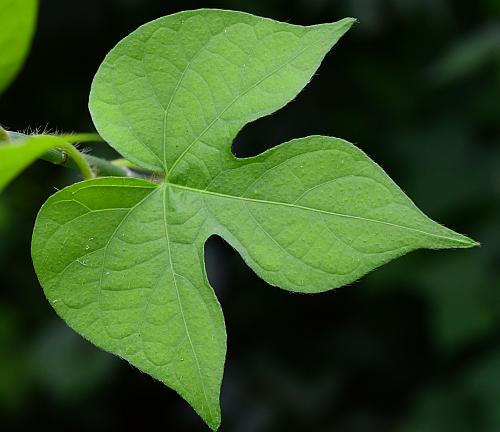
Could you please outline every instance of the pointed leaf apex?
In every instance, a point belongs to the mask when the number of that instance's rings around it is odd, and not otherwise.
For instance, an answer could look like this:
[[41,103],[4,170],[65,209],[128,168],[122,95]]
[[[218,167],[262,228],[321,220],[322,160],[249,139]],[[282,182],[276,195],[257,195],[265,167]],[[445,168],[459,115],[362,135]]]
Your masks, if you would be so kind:
[[324,24],[322,25],[332,26],[330,27],[334,28],[339,37],[343,36],[354,24],[359,22],[356,18],[348,17],[332,23]]
[[466,248],[477,247],[481,247],[481,243],[474,240],[466,236],[462,235],[460,240],[461,245],[457,247],[462,248]]

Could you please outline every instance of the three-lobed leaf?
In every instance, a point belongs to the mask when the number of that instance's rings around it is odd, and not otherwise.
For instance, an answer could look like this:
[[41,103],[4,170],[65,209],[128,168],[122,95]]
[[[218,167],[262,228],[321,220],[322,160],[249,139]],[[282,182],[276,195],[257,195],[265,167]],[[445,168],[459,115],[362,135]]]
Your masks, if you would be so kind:
[[29,49],[35,26],[37,11],[37,0],[0,0],[0,93],[7,87],[18,72],[23,63]]
[[261,278],[278,287],[299,292],[320,292],[350,283],[369,271],[398,256],[421,247],[435,249],[474,246],[474,241],[443,227],[426,217],[380,168],[356,147],[340,139],[316,136],[290,141],[253,158],[238,159],[230,152],[233,139],[246,123],[277,110],[295,97],[313,75],[327,51],[352,24],[352,19],[310,27],[296,26],[233,11],[201,10],[174,14],[145,25],[119,43],[106,58],[93,83],[89,107],[99,133],[124,156],[143,167],[165,172],[166,179],[160,185],[137,179],[102,178],[75,184],[53,195],[41,209],[34,231],[32,252],[35,269],[49,301],[68,324],[99,347],[116,354],[168,385],[186,399],[213,430],[220,425],[219,395],[226,349],[226,336],[221,308],[206,276],[203,250],[206,239],[215,233],[230,243]]

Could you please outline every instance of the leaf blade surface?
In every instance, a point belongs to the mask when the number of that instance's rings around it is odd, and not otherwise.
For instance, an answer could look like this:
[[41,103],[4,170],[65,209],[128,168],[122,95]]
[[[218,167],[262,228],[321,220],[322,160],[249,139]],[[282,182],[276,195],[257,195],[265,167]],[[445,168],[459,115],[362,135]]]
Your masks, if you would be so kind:
[[294,98],[310,79],[323,57],[352,24],[354,20],[345,19],[336,23],[305,27],[282,23],[239,12],[204,9],[173,14],[144,25],[120,42],[108,55],[97,73],[92,86],[89,105],[94,122],[101,135],[124,156],[142,166],[175,174],[176,182],[192,176],[192,172],[204,169],[199,157],[200,151],[207,158],[207,148],[213,150],[213,160],[217,163],[221,153],[225,153],[239,130],[247,123],[277,110]]
[[17,74],[24,61],[30,46],[36,22],[37,8],[37,0],[0,0],[0,51],[2,54],[0,57],[0,94],[7,87]]
[[320,292],[350,283],[377,267],[401,255],[420,248],[436,249],[472,247],[477,243],[440,225],[424,215],[379,166],[353,145],[343,140],[329,137],[313,136],[285,143],[253,158],[234,160],[203,191],[178,185],[193,194],[201,194],[209,212],[215,219],[212,229],[232,244],[257,274],[271,284],[294,291],[307,292]]
[[[225,334],[222,314],[217,300],[207,281],[203,264],[203,245],[198,239],[203,233],[200,229],[204,222],[201,214],[181,215],[174,211],[175,201],[171,199],[169,188],[134,179],[104,178],[75,184],[55,194],[42,208],[35,227],[32,249],[35,268],[46,295],[56,311],[69,325],[96,345],[121,357],[174,389],[186,399],[213,429],[220,423],[219,393],[225,354]],[[66,253],[57,254],[62,247]]]

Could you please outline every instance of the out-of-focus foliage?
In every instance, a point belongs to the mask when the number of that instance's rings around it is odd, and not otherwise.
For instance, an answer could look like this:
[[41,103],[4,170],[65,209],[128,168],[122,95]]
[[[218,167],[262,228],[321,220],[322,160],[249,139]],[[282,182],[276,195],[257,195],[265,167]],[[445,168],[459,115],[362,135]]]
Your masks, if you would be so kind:
[[500,351],[497,350],[473,362],[470,366],[459,371],[460,379],[448,378],[438,385],[432,385],[417,398],[413,412],[399,431],[403,432],[423,431],[430,432],[452,431],[457,432],[484,431],[496,431],[500,422],[500,411],[498,405],[500,398]]
[[37,8],[37,0],[0,0],[0,93],[5,89],[14,78],[18,72],[24,61],[30,46],[36,22]]
[[[358,16],[360,22],[323,66],[330,80],[321,73],[293,103],[275,115],[245,127],[233,147],[240,156],[266,149],[261,138],[271,145],[314,133],[344,137],[354,142],[385,168],[424,211],[432,213],[438,221],[472,236],[483,244],[480,249],[436,254],[416,253],[389,265],[348,288],[316,296],[291,295],[265,285],[250,272],[231,249],[215,238],[207,248],[208,274],[225,311],[230,357],[227,361],[222,396],[226,430],[242,432],[295,431],[379,432],[424,430],[486,432],[500,430],[498,411],[500,324],[500,104],[500,77],[494,43],[486,34],[500,25],[500,3],[496,0],[283,0],[221,1],[169,3],[152,0],[88,0],[84,2],[50,1],[42,2],[39,33],[22,77],[0,99],[0,121],[14,130],[46,125],[66,131],[91,129],[86,104],[90,82],[105,53],[140,24],[178,10],[205,7],[233,8],[302,25],[332,21],[343,16]],[[94,431],[145,426],[149,418],[166,429],[198,432],[203,426],[177,396],[135,370],[82,342],[56,318],[47,305],[29,261],[30,234],[37,210],[54,190],[74,181],[76,174],[39,163],[31,167],[0,196],[1,335],[0,340],[0,415],[4,429],[29,430],[36,426]],[[459,52],[466,40],[486,40],[477,66],[441,67],[450,58],[471,58]],[[71,378],[86,360],[74,362],[83,351],[96,363],[83,378]],[[55,391],[50,379],[40,380],[35,374],[54,377],[64,370],[69,379]],[[65,68],[46,68],[47,58],[58,59]],[[38,346],[49,346],[42,356],[33,354]]]
[[458,41],[448,52],[431,67],[430,73],[431,77],[439,84],[445,84],[464,79],[472,75],[491,64],[497,71],[500,75],[500,24],[486,25],[482,28]]
[[59,137],[40,136],[33,137],[21,142],[11,143],[6,143],[0,142],[0,193],[9,182],[22,172],[25,168],[49,149],[55,146],[60,142],[65,143]]

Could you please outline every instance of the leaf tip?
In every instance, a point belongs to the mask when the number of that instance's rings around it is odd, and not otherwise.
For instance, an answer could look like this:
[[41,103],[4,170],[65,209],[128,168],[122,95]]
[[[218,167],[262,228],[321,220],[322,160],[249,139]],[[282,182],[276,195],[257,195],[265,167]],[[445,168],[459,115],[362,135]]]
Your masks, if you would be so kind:
[[358,22],[355,18],[348,17],[342,19],[335,22],[330,23],[320,24],[314,27],[326,29],[327,33],[329,33],[331,40],[332,44],[335,44],[339,39],[345,35],[354,24]]
[[454,233],[454,237],[449,239],[453,242],[448,246],[451,248],[464,248],[481,247],[481,244],[475,240],[462,234]]
[[[211,430],[215,432],[219,430],[222,421],[221,417],[220,396],[219,392],[217,397],[211,398],[212,397],[207,398],[203,389],[203,394],[205,397],[204,401],[201,402],[201,405],[193,402],[186,399],[188,402],[194,409],[200,417],[209,428]],[[219,389],[220,392],[220,386]]]
[[353,25],[354,24],[358,24],[359,22],[360,21],[356,18],[352,17],[347,17],[343,19],[348,23],[349,27]]
[[217,414],[215,417],[210,416],[209,418],[205,417],[203,417],[203,418],[205,422],[212,431],[217,432],[219,429],[221,425],[221,419],[220,412],[218,416]]
[[475,240],[465,236],[464,237],[467,241],[468,242],[466,246],[464,247],[470,247],[468,248],[475,247],[480,247],[482,246],[481,243]]
[[208,423],[209,428],[213,431],[216,432],[219,430],[221,423],[219,420],[217,423]]
[[358,19],[352,17],[348,17],[338,21],[336,24],[344,31],[344,33],[348,31],[354,24],[358,24],[359,23]]

